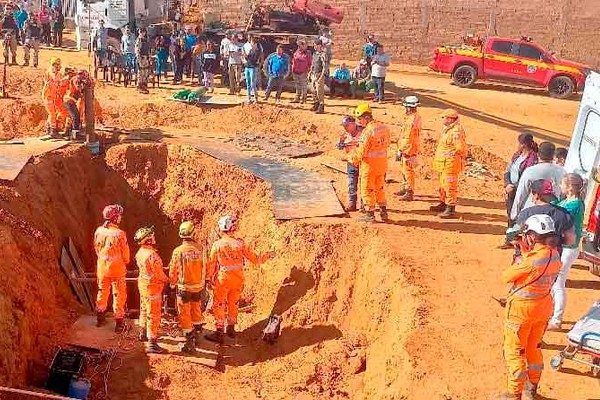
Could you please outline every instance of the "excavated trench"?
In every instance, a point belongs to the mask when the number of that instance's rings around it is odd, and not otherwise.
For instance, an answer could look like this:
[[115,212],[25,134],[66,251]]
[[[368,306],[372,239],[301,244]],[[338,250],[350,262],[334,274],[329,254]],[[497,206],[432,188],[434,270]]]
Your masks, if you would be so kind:
[[[277,222],[272,217],[269,186],[246,171],[221,163],[187,146],[141,144],[112,146],[102,158],[92,158],[84,148],[71,147],[44,155],[25,167],[16,182],[0,186],[0,315],[0,385],[17,386],[42,383],[56,345],[68,334],[70,324],[85,310],[78,304],[57,262],[61,246],[72,237],[87,270],[94,271],[92,232],[101,222],[100,212],[104,205],[117,202],[125,206],[123,225],[133,251],[138,250],[132,242],[133,232],[142,225],[154,224],[160,253],[166,263],[178,240],[176,228],[183,219],[191,219],[199,226],[196,237],[201,244],[207,239],[219,215],[233,212],[240,216],[239,235],[256,244],[258,250],[274,249],[278,256],[261,268],[247,268],[243,302],[255,305],[253,311],[241,315],[239,343],[225,349],[225,373],[213,371],[168,356],[138,360],[134,367],[121,369],[111,388],[112,399],[213,399],[235,396],[239,398],[399,398],[406,392],[413,376],[412,365],[403,344],[413,326],[418,303],[414,290],[404,278],[402,260],[391,255],[376,231],[341,219]],[[284,315],[281,340],[272,347],[258,341],[264,321],[272,311]],[[138,308],[137,295],[131,294],[128,308]]]

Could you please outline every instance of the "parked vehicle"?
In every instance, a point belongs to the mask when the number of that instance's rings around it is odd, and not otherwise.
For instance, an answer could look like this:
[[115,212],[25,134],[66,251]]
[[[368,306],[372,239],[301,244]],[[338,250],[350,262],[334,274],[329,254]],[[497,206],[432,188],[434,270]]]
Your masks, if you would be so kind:
[[468,88],[473,86],[478,79],[499,81],[522,85],[546,88],[551,96],[559,98],[567,98],[579,90],[583,89],[586,77],[591,70],[587,65],[559,59],[542,47],[532,42],[531,38],[523,37],[519,39],[512,39],[496,37],[491,37],[479,45],[465,44],[458,46],[439,46],[434,51],[434,58],[429,67],[435,71],[451,74],[454,83],[459,87]]
[[569,172],[579,173],[588,182],[585,199],[585,206],[584,229],[582,243],[582,249],[580,257],[592,263],[590,270],[594,275],[600,276],[600,139],[600,74],[591,71],[586,81],[579,112],[573,134],[564,168]]

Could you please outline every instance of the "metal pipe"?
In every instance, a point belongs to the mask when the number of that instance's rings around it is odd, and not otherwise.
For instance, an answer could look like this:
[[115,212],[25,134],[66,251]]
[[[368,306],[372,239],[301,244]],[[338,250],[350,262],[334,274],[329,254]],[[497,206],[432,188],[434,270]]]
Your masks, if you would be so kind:
[[0,392],[13,393],[38,397],[45,399],[68,400],[78,400],[74,398],[42,393],[34,392],[26,390],[11,388],[0,386]]

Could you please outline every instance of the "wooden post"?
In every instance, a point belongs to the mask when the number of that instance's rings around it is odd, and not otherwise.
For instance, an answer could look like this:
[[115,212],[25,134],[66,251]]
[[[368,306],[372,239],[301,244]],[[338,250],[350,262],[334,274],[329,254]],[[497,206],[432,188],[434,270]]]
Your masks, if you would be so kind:
[[85,118],[85,128],[86,142],[89,146],[89,144],[97,142],[97,137],[95,133],[95,121],[94,98],[94,91],[92,83],[88,82],[84,89]]

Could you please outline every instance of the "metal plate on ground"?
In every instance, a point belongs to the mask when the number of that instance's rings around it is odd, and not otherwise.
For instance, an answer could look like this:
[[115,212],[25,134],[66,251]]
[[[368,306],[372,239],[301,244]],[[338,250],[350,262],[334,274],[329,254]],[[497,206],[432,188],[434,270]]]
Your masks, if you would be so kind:
[[40,155],[60,148],[69,144],[69,142],[62,140],[52,140],[44,141],[37,138],[27,138],[12,142],[0,142],[0,179],[12,181],[16,179],[18,175],[28,162],[32,156]]
[[299,158],[313,156],[321,154],[322,151],[285,138],[276,137],[272,137],[254,133],[244,133],[238,135],[234,140],[235,145],[242,150],[263,150],[276,156],[282,156],[290,158]]
[[67,340],[67,344],[77,345],[87,347],[103,350],[111,349],[118,345],[118,340],[119,336],[114,332],[114,320],[110,318],[107,318],[107,323],[101,327],[96,327],[96,315],[83,315],[73,325],[71,329],[71,335]]
[[262,157],[253,157],[239,150],[233,145],[213,140],[198,138],[180,138],[178,142],[186,143],[215,158],[241,167],[261,178],[271,184],[275,219],[286,220],[325,216],[332,216],[345,214],[331,183],[315,173],[303,170],[283,162],[277,161]]

